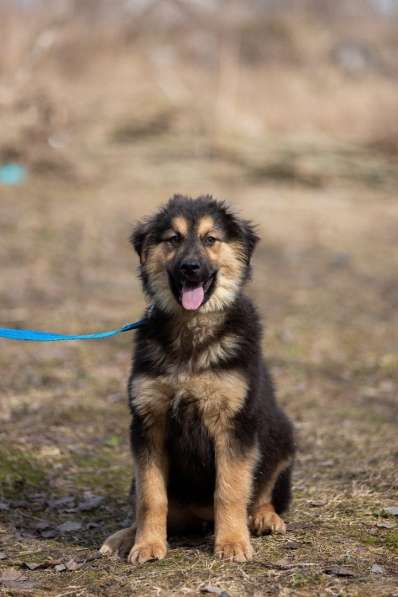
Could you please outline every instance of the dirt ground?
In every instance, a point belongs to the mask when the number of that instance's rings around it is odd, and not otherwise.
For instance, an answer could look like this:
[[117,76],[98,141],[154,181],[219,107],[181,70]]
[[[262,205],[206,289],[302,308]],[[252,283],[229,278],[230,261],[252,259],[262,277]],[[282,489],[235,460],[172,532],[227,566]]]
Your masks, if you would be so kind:
[[[259,224],[262,240],[257,253],[250,291],[268,322],[264,345],[278,389],[279,399],[295,422],[300,442],[294,482],[294,501],[288,516],[287,537],[254,538],[255,561],[242,565],[217,562],[212,556],[210,537],[173,540],[166,560],[137,567],[95,556],[103,538],[123,524],[128,514],[128,492],[131,470],[128,442],[128,414],[125,389],[129,366],[131,337],[127,335],[103,342],[45,345],[1,343],[1,368],[1,569],[23,574],[1,589],[6,594],[22,594],[30,589],[36,595],[195,595],[209,585],[234,595],[397,595],[397,520],[383,509],[398,505],[397,377],[397,263],[398,206],[391,193],[355,184],[337,184],[315,189],[296,184],[252,183],[234,166],[214,159],[179,162],[155,146],[142,148],[148,169],[157,173],[153,180],[141,180],[139,167],[119,171],[117,178],[111,175],[115,159],[129,161],[126,154],[96,156],[108,176],[97,186],[61,183],[35,176],[23,188],[3,189],[0,204],[2,325],[33,325],[41,329],[79,331],[111,328],[139,317],[144,303],[136,274],[136,263],[127,241],[131,224],[176,190],[194,194],[211,190]],[[73,560],[77,570],[54,569]],[[49,567],[30,571],[26,566],[33,562]],[[71,530],[58,526],[72,521]]]
[[[107,535],[128,523],[128,490],[132,472],[128,441],[129,418],[126,395],[132,334],[92,343],[22,344],[0,341],[0,594],[66,597],[218,594],[224,596],[398,596],[398,516],[392,512],[398,508],[398,219],[396,155],[366,144],[319,132],[309,136],[251,135],[250,131],[226,133],[220,114],[234,120],[237,113],[225,114],[222,92],[214,130],[205,106],[193,105],[194,117],[178,107],[171,114],[156,102],[145,105],[148,89],[127,93],[128,75],[137,82],[138,72],[119,59],[112,83],[119,77],[118,102],[95,70],[91,75],[102,89],[100,96],[86,94],[83,74],[62,89],[56,68],[38,76],[29,101],[21,99],[22,74],[13,88],[21,103],[5,100],[5,86],[0,88],[2,140],[0,159],[23,161],[29,169],[25,185],[0,188],[0,326],[30,327],[74,333],[112,328],[139,318],[145,303],[136,273],[137,261],[127,241],[133,224],[177,191],[195,196],[206,192],[226,200],[258,225],[262,240],[255,255],[253,280],[248,288],[266,322],[264,345],[280,400],[296,425],[299,449],[294,477],[294,500],[287,515],[288,535],[253,538],[254,560],[243,565],[217,561],[212,555],[212,536],[172,538],[166,560],[135,566],[98,556],[98,548]],[[358,80],[361,95],[371,88],[375,102],[384,92],[374,79]],[[150,115],[142,126],[127,111],[127,104]],[[273,92],[276,111],[281,97],[292,98],[284,84]],[[355,101],[344,103],[350,107],[341,130],[355,118]],[[317,83],[326,103],[336,77],[327,89]],[[192,79],[180,72],[184,95]],[[305,118],[306,101],[303,94],[300,119]],[[386,97],[394,86],[389,79],[385,84]],[[59,109],[46,104],[47,92]]]

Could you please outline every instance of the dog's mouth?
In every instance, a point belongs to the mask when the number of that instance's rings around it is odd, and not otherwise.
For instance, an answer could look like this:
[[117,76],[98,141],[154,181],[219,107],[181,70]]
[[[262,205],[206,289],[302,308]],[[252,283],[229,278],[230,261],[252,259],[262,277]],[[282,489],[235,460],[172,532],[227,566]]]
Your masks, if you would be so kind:
[[184,309],[191,311],[198,310],[209,298],[214,288],[216,279],[216,272],[211,275],[203,282],[198,283],[183,281],[177,281],[171,277],[171,285],[175,296]]

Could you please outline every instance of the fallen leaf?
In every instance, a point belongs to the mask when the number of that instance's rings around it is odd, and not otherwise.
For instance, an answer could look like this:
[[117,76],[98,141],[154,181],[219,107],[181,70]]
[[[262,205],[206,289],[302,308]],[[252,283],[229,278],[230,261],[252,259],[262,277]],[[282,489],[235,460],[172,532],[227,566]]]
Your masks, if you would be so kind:
[[82,523],[81,523],[77,521],[68,521],[58,526],[57,529],[62,533],[72,532],[80,530],[82,527]]
[[383,512],[390,515],[397,516],[398,516],[398,506],[390,506],[392,507],[387,507],[383,509]]
[[52,528],[53,529],[48,529],[40,532],[40,536],[43,538],[48,539],[54,538],[58,536],[58,532],[57,530]]
[[378,528],[391,529],[395,528],[396,525],[392,522],[385,521],[381,521],[381,522],[376,523],[376,527]]
[[20,537],[27,538],[35,538],[36,534],[35,533],[32,529],[28,528],[21,528],[19,534]]
[[3,585],[7,587],[7,588],[14,589],[18,590],[17,596],[18,595],[26,594],[25,592],[34,588],[35,584],[27,580],[23,580],[25,581],[9,581]]
[[32,528],[36,529],[37,531],[41,531],[47,529],[51,526],[50,522],[46,520],[41,520],[32,525]]
[[75,500],[74,496],[65,496],[61,498],[56,498],[48,501],[50,507],[54,509],[61,510],[67,508],[73,507],[75,502]]
[[90,511],[96,509],[104,500],[105,499],[101,496],[91,495],[86,497],[86,498],[79,502],[78,506],[78,510],[81,511]]
[[3,571],[0,577],[0,584],[8,588],[20,590],[25,590],[34,588],[34,584],[27,579],[21,572],[13,568],[11,568]]
[[12,500],[10,503],[10,505],[14,508],[29,508],[31,507],[31,503],[26,500]]
[[341,566],[330,566],[332,567],[325,568],[324,571],[326,574],[339,577],[354,577],[355,575],[352,571],[345,567]]
[[35,570],[41,567],[39,563],[27,562],[23,562],[22,565],[23,567],[28,569],[31,570]]
[[89,562],[94,561],[98,559],[102,559],[102,557],[100,553],[96,553],[96,554],[91,555],[84,559],[85,560],[81,563],[84,564],[85,564]]
[[329,467],[334,466],[335,462],[334,460],[325,460],[318,463],[323,467]]
[[20,579],[24,579],[25,578],[22,572],[14,568],[10,568],[3,571],[0,577],[0,581],[2,582],[7,581],[16,581]]
[[83,564],[78,562],[76,562],[73,558],[66,563],[66,567],[69,571],[73,571],[77,570],[82,567]]
[[318,500],[310,500],[307,502],[310,507],[321,507],[326,505],[326,502],[324,501]]
[[60,561],[62,560],[54,560],[51,559],[36,563],[22,562],[22,566],[27,568],[30,570],[46,569],[54,567],[62,562]]
[[295,550],[300,548],[301,546],[301,544],[297,542],[293,541],[288,541],[285,546],[286,549]]

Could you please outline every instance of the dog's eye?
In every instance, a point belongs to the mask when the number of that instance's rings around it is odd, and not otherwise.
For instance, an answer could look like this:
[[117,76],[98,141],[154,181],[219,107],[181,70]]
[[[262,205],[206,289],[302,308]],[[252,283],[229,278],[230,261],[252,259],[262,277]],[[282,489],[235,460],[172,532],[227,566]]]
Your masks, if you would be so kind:
[[172,246],[176,246],[181,242],[182,238],[180,234],[176,234],[166,239],[166,243],[167,242]]
[[210,247],[214,245],[217,239],[215,237],[211,236],[206,236],[203,241],[203,242],[206,247]]

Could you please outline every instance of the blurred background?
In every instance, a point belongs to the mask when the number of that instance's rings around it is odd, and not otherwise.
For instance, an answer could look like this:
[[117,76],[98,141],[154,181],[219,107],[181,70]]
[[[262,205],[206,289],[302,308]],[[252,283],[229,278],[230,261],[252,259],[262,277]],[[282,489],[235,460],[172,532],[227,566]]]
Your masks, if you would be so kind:
[[[138,318],[145,303],[136,274],[137,261],[127,241],[133,224],[176,192],[196,196],[207,192],[227,201],[258,225],[263,240],[256,252],[251,292],[268,324],[264,343],[282,401],[298,426],[300,449],[295,484],[296,505],[291,515],[301,549],[290,556],[335,561],[342,555],[362,572],[362,592],[392,579],[392,555],[398,544],[398,530],[374,526],[374,515],[393,502],[397,489],[398,261],[398,0],[1,0],[0,11],[0,325],[29,327],[74,333],[110,328]],[[37,529],[23,535],[26,507],[15,505],[16,496],[42,494],[38,501],[44,509],[48,495],[73,495],[86,490],[106,496],[107,516],[100,510],[93,527],[83,526],[77,543],[96,546],[124,515],[130,472],[125,388],[129,366],[130,339],[125,336],[103,343],[47,345],[0,344],[0,487],[7,505],[9,550],[46,545]],[[283,544],[256,541],[266,557],[284,557]],[[302,582],[318,593],[324,578],[308,570]],[[307,556],[304,545],[317,520],[324,523]],[[383,578],[370,575],[377,548],[385,569]],[[69,517],[63,511],[45,515],[53,526]],[[249,576],[237,583],[238,595],[252,586]],[[279,570],[281,586],[292,587],[293,579]],[[63,537],[52,549],[64,549]]]
[[[24,323],[26,308],[35,321],[48,321],[42,304],[68,309],[69,300],[72,318],[94,309],[99,300],[124,301],[123,291],[132,292],[127,268],[133,264],[126,241],[132,223],[175,192],[192,194],[211,193],[231,201],[261,224],[270,241],[277,241],[291,226],[291,208],[302,200],[305,211],[313,199],[322,219],[337,219],[336,206],[324,200],[333,187],[332,202],[346,189],[359,203],[367,196],[394,197],[398,183],[398,2],[391,0],[367,0],[324,2],[313,0],[161,0],[2,0],[0,7],[1,54],[0,59],[0,181],[0,221],[3,262],[1,299],[8,323]],[[288,220],[278,233],[273,210]],[[92,289],[93,300],[76,301],[76,292],[84,297]],[[291,257],[293,246],[281,248]],[[373,225],[370,213],[361,216]],[[38,308],[28,302],[34,294]],[[112,321],[118,313],[116,309],[108,315]],[[10,283],[18,273],[18,284]],[[122,310],[121,317],[131,316]]]

